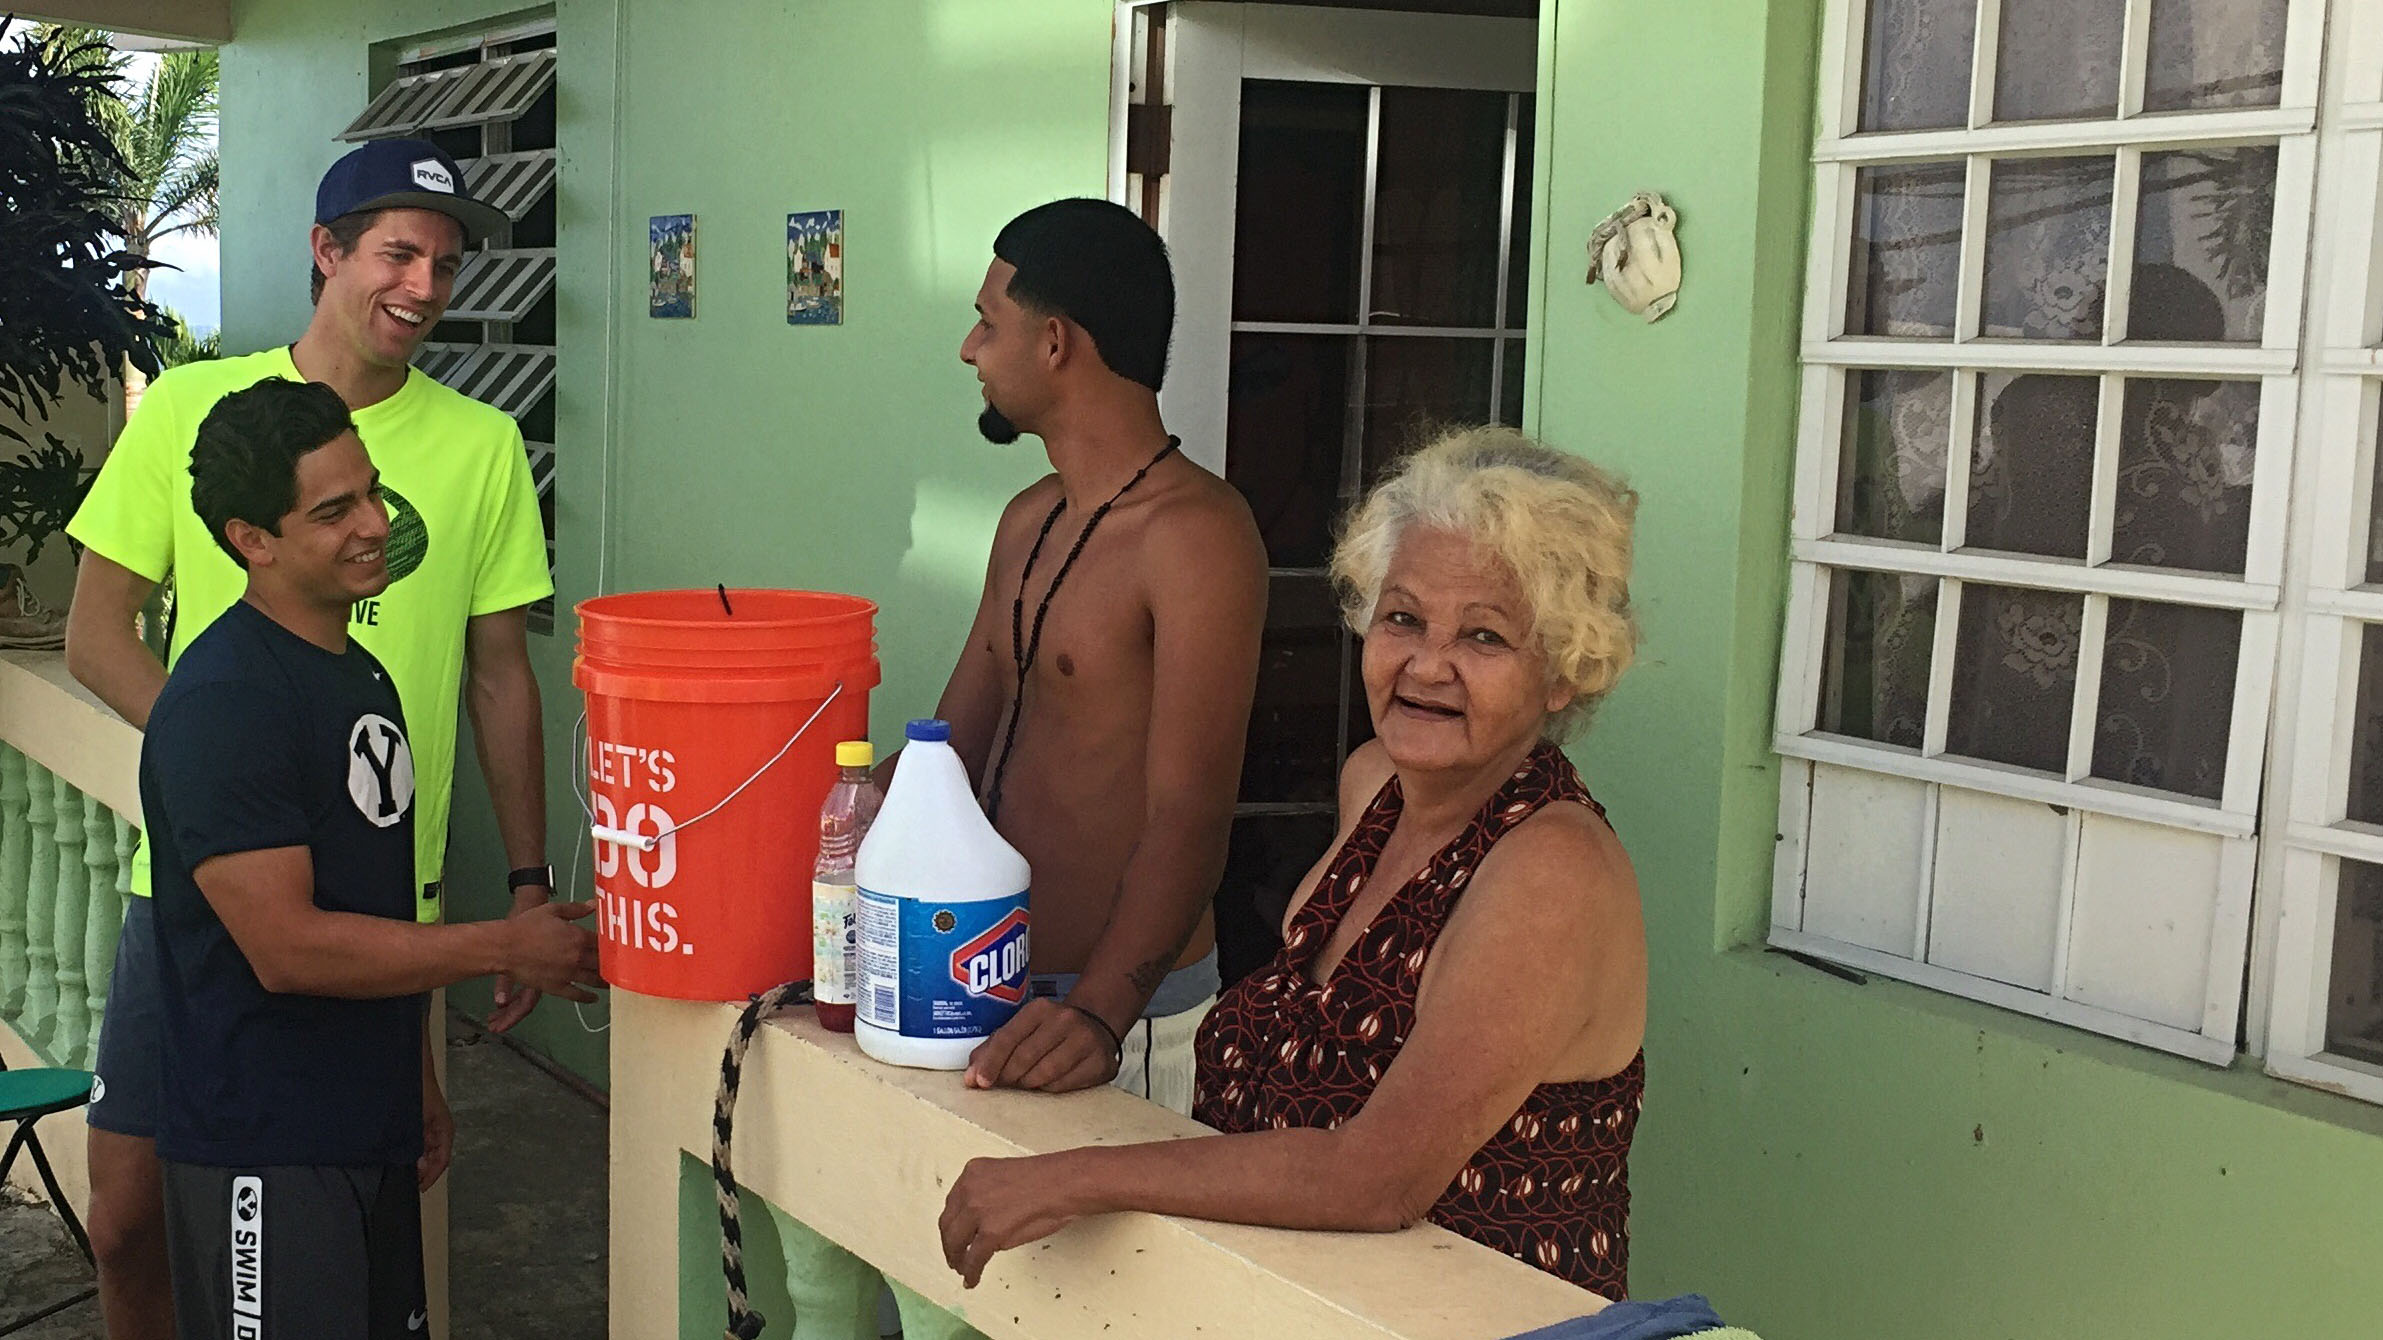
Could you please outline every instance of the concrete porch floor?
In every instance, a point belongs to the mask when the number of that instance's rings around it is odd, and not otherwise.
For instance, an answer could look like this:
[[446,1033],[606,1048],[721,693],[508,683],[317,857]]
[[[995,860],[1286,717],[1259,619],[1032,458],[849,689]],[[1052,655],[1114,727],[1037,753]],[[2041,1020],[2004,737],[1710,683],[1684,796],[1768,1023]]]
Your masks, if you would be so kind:
[[[458,1340],[503,1336],[534,1340],[588,1340],[605,1334],[607,1125],[604,1111],[579,1090],[552,1076],[460,1015],[450,1013],[448,1031],[449,1096],[459,1129],[451,1182],[451,1336]],[[0,1189],[0,1326],[90,1286],[90,1273],[54,1212]],[[11,1340],[105,1340],[95,1301],[84,1302],[16,1334]]]

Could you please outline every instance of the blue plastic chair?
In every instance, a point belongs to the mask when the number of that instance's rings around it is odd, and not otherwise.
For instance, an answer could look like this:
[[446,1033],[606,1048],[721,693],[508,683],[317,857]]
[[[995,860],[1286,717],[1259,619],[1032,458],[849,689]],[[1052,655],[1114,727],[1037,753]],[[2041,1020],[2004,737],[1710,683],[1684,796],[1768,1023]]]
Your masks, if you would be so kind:
[[[0,1182],[4,1182],[20,1149],[28,1151],[49,1197],[86,1260],[96,1263],[86,1232],[61,1189],[35,1131],[35,1123],[42,1117],[82,1107],[90,1101],[95,1077],[88,1071],[64,1068],[8,1069],[0,1062],[0,1122],[15,1122],[15,1130],[0,1161]],[[93,1287],[0,1326],[0,1336],[11,1334],[97,1295]]]

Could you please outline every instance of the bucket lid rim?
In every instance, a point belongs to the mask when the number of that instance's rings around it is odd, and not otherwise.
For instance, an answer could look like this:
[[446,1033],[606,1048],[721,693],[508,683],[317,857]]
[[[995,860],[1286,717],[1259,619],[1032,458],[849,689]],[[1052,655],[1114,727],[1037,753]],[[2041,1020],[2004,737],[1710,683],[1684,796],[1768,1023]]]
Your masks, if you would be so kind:
[[[881,609],[876,601],[844,593],[777,588],[728,588],[730,596],[744,594],[761,596],[792,595],[851,602],[851,607],[837,612],[797,617],[730,617],[726,620],[595,611],[596,617],[617,625],[654,628],[714,627],[723,626],[754,629],[810,627],[839,620],[865,616],[872,619]],[[679,588],[649,591],[623,592],[588,597],[573,604],[573,612],[581,617],[583,630],[591,604],[627,597],[679,596],[717,598],[717,592],[710,588]]]

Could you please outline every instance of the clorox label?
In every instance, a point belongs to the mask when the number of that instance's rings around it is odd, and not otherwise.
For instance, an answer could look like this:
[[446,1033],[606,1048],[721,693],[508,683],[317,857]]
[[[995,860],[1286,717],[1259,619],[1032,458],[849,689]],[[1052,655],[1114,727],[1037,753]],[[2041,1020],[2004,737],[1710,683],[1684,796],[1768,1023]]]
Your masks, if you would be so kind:
[[858,891],[859,988],[857,1016],[871,1025],[911,1037],[947,1039],[990,1036],[1013,1015],[1025,999],[1029,959],[1028,893],[1022,890],[1011,897],[957,902],[895,897],[863,888]]

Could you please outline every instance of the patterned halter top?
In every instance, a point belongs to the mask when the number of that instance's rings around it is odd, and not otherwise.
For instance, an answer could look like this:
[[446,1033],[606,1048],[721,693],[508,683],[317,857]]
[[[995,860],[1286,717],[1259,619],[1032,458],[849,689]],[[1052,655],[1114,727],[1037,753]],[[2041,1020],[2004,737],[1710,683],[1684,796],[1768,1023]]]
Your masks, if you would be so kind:
[[[1371,873],[1401,812],[1404,798],[1395,776],[1381,789],[1295,918],[1276,958],[1225,992],[1198,1033],[1195,1118],[1224,1133],[1296,1127],[1335,1128],[1362,1109],[1413,1027],[1418,988],[1429,951],[1489,847],[1547,803],[1568,800],[1602,812],[1560,750],[1542,743],[1471,821],[1384,905],[1322,986],[1309,979],[1307,968],[1330,939]],[[1640,1111],[1645,1077],[1643,1052],[1608,1079],[1540,1085],[1461,1170],[1430,1212],[1430,1221],[1615,1300],[1625,1296],[1627,1271],[1627,1155]]]

